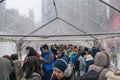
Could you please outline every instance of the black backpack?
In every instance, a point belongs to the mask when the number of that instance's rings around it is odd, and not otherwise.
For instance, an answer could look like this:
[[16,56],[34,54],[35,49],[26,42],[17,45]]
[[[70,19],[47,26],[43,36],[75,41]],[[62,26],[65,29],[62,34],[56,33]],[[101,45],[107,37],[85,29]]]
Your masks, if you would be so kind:
[[93,70],[90,71],[79,77],[79,80],[98,80],[99,76],[103,69],[100,69],[102,70],[98,73],[97,71]]
[[78,70],[79,70],[79,67],[80,61],[78,60],[80,56],[80,54],[77,54],[76,59],[74,65],[75,65],[75,69]]

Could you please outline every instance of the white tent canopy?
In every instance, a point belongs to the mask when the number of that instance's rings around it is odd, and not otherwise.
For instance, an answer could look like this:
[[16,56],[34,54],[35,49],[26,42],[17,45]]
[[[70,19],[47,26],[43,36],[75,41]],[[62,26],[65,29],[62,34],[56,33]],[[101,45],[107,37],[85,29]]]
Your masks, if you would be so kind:
[[114,36],[115,36],[119,37],[120,33],[120,23],[119,25],[120,17],[120,1],[118,0],[8,0],[4,1],[0,3],[0,37],[1,39],[20,40],[90,40],[103,39],[110,38]]

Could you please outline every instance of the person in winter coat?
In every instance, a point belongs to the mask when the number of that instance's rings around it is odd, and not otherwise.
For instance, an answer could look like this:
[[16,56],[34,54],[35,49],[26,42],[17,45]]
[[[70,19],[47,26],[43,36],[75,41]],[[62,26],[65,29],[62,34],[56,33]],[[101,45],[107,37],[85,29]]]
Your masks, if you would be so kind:
[[8,59],[11,63],[11,65],[13,69],[10,75],[10,80],[17,80],[16,73],[15,65],[14,64],[10,56],[9,55],[5,55],[2,57]]
[[[110,57],[109,57],[108,53],[105,52],[99,52],[95,56],[94,64],[90,66],[88,71],[94,70],[97,71],[99,73],[101,71],[100,75],[99,76],[98,80],[106,80],[106,77],[105,77],[106,73],[109,71],[109,66],[110,66]],[[103,70],[102,69],[103,69]],[[102,70],[102,71],[101,70]]]
[[117,66],[118,63],[116,62],[118,62],[117,57],[118,59],[116,50],[114,46],[112,46],[110,50],[110,52],[111,58],[110,56],[112,63],[112,65],[113,63],[116,68]]
[[84,56],[86,53],[87,52],[81,51],[80,57],[78,58],[79,62],[79,67],[80,75],[79,76],[83,75],[85,72],[85,68],[86,64]]
[[88,71],[89,66],[93,64],[94,64],[94,60],[90,53],[91,52],[86,52],[86,55],[84,56],[86,63],[85,69],[85,73],[89,72]]
[[51,80],[73,80],[72,77],[72,68],[68,66],[68,58],[67,57],[63,57],[63,58],[58,59],[55,61],[53,74],[52,75]]
[[10,75],[13,69],[12,68],[10,61],[8,59],[0,57],[0,80],[10,80]]
[[40,66],[41,66],[41,63],[38,57],[34,56],[30,56],[32,57],[28,57],[27,61],[26,59],[23,65],[23,80],[42,80],[42,70]]
[[73,51],[71,55],[70,60],[73,66],[74,66],[75,62],[76,62],[76,58],[78,53],[78,48],[75,47],[73,50]]
[[40,55],[33,47],[29,46],[26,47],[26,52],[28,53],[26,57],[25,56],[25,61],[28,57],[32,56],[35,56],[40,57]]
[[100,48],[98,47],[94,47],[96,46],[92,47],[91,52],[92,57],[94,58],[97,52],[100,52]]
[[44,63],[42,63],[43,65],[42,66],[44,73],[44,79],[42,80],[50,80],[51,77],[53,72],[53,68],[54,66],[53,67],[54,63],[54,56],[52,52],[51,53],[51,49],[50,51],[49,48],[47,44],[46,44],[42,46],[42,50],[43,52],[41,57],[39,57],[40,61]]
[[51,45],[51,52],[52,52],[54,56],[54,60],[56,60],[57,59],[56,54],[57,56],[57,48],[53,45]]

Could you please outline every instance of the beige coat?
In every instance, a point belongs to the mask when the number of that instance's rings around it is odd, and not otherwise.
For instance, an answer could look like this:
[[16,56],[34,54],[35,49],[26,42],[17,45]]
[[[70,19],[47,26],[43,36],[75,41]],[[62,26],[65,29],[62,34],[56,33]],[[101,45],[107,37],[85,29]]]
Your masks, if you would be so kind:
[[[107,72],[109,71],[109,68],[108,68],[110,63],[109,55],[107,53],[104,52],[98,52],[95,57],[94,64],[90,66],[88,71],[94,70],[98,72],[100,72],[102,68],[103,69],[102,72],[100,73],[99,78],[98,80],[107,80],[107,78],[105,76]],[[103,68],[104,68],[104,69]]]
[[115,75],[114,72],[110,71],[106,73],[107,80],[120,80],[120,75]]

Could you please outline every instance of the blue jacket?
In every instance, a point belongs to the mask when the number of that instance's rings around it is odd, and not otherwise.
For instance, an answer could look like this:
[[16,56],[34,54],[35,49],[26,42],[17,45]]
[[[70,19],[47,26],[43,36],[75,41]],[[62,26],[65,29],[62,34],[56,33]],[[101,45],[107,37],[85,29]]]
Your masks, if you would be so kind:
[[[53,70],[54,64],[54,55],[52,58],[52,63],[49,64],[49,63],[44,62],[43,65],[45,69],[44,70],[46,71]],[[44,59],[44,60],[48,60],[50,55],[53,53],[49,50],[48,53],[43,53],[42,55]]]
[[76,61],[77,54],[75,53],[73,53],[70,58],[72,64],[73,62],[73,65]]

